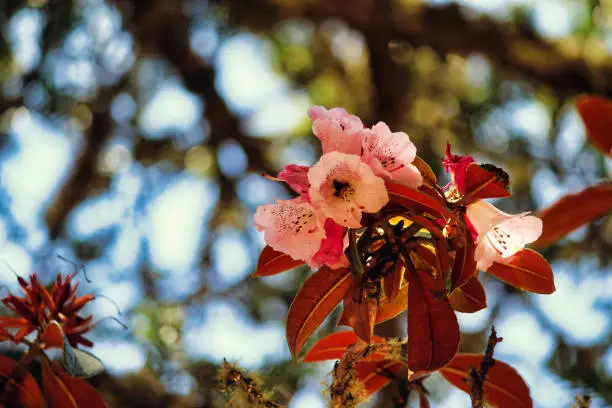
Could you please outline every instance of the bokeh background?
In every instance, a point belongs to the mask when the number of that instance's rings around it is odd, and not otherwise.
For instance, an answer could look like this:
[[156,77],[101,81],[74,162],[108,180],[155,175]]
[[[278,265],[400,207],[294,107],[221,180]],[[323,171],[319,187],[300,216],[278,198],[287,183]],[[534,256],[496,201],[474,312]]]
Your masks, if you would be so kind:
[[[117,316],[130,327],[126,332],[109,319],[95,328],[93,352],[105,362],[108,372],[92,380],[114,407],[222,407],[226,401],[215,389],[216,369],[224,357],[261,374],[276,400],[295,408],[325,407],[322,380],[329,382],[332,364],[292,365],[284,337],[284,321],[289,303],[308,271],[300,269],[270,278],[250,279],[263,240],[250,223],[255,207],[289,195],[282,185],[262,178],[261,173],[274,174],[288,163],[313,164],[320,150],[305,112],[310,105],[343,106],[370,125],[381,119],[410,135],[425,160],[438,172],[445,142],[450,141],[456,151],[505,168],[511,174],[513,197],[499,202],[502,209],[513,212],[542,209],[564,195],[611,176],[612,163],[588,144],[573,102],[580,92],[612,96],[612,0],[433,0],[120,0],[0,0],[0,283],[15,291],[17,284],[11,269],[23,276],[35,271],[45,280],[74,268],[56,255],[84,264],[91,283],[82,282],[81,291],[107,296],[119,306],[101,297],[90,309],[97,317]],[[570,407],[577,392],[594,396],[594,407],[612,406],[612,218],[604,217],[543,252],[554,268],[557,292],[550,296],[522,294],[485,275],[489,308],[476,314],[459,314],[463,351],[482,351],[492,322],[504,340],[496,349],[496,356],[514,365],[529,383],[537,407]],[[468,407],[468,397],[434,376],[427,383],[435,407]],[[396,390],[386,390],[368,405],[386,407]],[[401,330],[405,318],[381,328],[388,333]],[[337,314],[320,330],[318,337],[333,330]]]

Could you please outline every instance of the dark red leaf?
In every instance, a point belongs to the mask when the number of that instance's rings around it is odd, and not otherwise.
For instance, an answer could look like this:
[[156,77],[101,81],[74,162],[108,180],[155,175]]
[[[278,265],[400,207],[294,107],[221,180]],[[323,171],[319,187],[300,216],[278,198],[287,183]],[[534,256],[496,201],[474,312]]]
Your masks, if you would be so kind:
[[486,299],[486,295],[484,289],[477,276],[473,276],[470,280],[460,287],[453,290],[449,297],[450,304],[454,310],[466,313],[473,313],[483,309],[487,306]]
[[466,190],[464,203],[467,204],[474,202],[480,199],[488,198],[507,197],[511,195],[507,188],[509,184],[509,179],[507,174],[501,169],[489,164],[482,164],[472,163],[468,165],[466,173]]
[[554,243],[572,231],[583,225],[587,224],[609,213],[612,209],[612,184],[605,183],[589,187],[578,193],[566,195],[549,207],[538,213],[537,216],[543,220],[543,233],[533,245],[537,247],[545,247]]
[[467,237],[465,245],[457,249],[453,264],[452,277],[452,284],[451,286],[453,289],[459,287],[464,284],[477,273],[476,262],[474,256],[475,246],[471,238]]
[[372,336],[377,314],[378,302],[377,298],[368,296],[365,290],[362,289],[358,283],[354,282],[350,289],[346,293],[343,304],[345,314],[350,326],[352,327],[358,337],[369,344]]
[[428,272],[413,270],[409,267],[410,273],[408,303],[408,366],[413,371],[433,370],[446,364],[456,353],[459,343],[459,326],[454,312],[444,292],[443,284],[440,278],[434,279]]
[[407,309],[408,305],[408,283],[405,283],[400,289],[396,296],[390,299],[384,298],[380,301],[376,317],[376,324],[386,321],[393,318],[397,316]]
[[[438,262],[437,257],[433,249],[430,249],[421,245],[414,248],[412,254],[416,256],[419,261],[429,268],[436,269]],[[420,268],[417,264],[417,269],[426,269],[424,268]]]
[[42,333],[41,338],[47,348],[63,348],[64,344],[64,333],[60,325],[55,321],[51,321],[45,328]]
[[[376,316],[375,325],[391,319],[397,316],[407,309],[408,305],[408,284],[406,283],[400,290],[396,297],[395,297],[390,300],[384,297],[380,300]],[[343,312],[336,326],[350,326],[347,315]]]
[[[528,387],[522,378],[514,368],[499,360],[495,360],[495,364],[490,368],[485,379],[483,390],[485,400],[491,404],[499,408],[531,408],[533,404]],[[440,369],[440,373],[453,385],[469,394],[470,392],[470,387],[466,381],[469,376],[469,372],[470,366],[479,369],[483,356],[479,354],[463,353],[458,353],[447,366]]]
[[538,253],[529,249],[524,249],[513,256],[503,263],[494,262],[493,264],[487,271],[499,279],[514,287],[530,292],[544,294],[549,294],[555,291],[553,272],[547,261]]
[[585,125],[590,141],[605,154],[609,156],[612,155],[612,101],[600,96],[592,95],[586,95],[578,98],[576,104],[579,113]]
[[258,277],[269,276],[284,272],[291,269],[305,264],[305,262],[301,260],[296,260],[288,255],[275,250],[269,246],[266,246],[262,251],[259,257],[257,269],[253,276]]
[[79,378],[72,377],[65,373],[60,373],[59,378],[64,384],[76,402],[78,407],[95,408],[107,408],[106,404],[95,388],[84,380]]
[[389,182],[385,182],[389,197],[390,203],[396,203],[408,208],[418,209],[422,211],[431,213],[437,216],[444,216],[447,218],[451,218],[451,214],[449,210],[438,201],[430,196],[421,191],[405,186]]
[[429,165],[423,160],[418,156],[416,156],[412,164],[417,168],[423,177],[424,181],[434,186],[437,184],[437,179],[435,174]]
[[[11,395],[7,400],[16,399],[21,407],[26,408],[38,408],[44,406],[44,400],[38,385],[32,374],[25,372],[17,386],[16,394]],[[0,355],[0,377],[8,378],[12,377],[14,368],[16,367],[17,363],[16,361],[8,357]]]
[[43,360],[42,369],[43,387],[46,400],[49,408],[79,408],[79,406],[65,385],[51,367],[49,362]]
[[423,216],[415,214],[410,214],[409,218],[429,231],[432,235],[441,240],[446,240],[442,232],[442,227],[438,226],[432,221]]
[[397,374],[401,368],[402,364],[400,363],[386,361],[380,362],[361,361],[354,366],[357,373],[357,378],[363,383],[368,394],[373,394],[387,385],[393,380],[393,376]]
[[436,252],[438,263],[438,270],[442,275],[443,279],[445,280],[449,274],[449,257],[447,244],[448,245],[446,240],[436,240],[435,243]]
[[289,347],[292,355],[295,359],[310,336],[323,321],[343,299],[352,282],[352,276],[348,269],[333,269],[323,266],[306,280],[293,301],[288,312],[286,334]]
[[403,283],[403,278],[405,270],[405,262],[402,256],[400,255],[394,265],[393,270],[390,274],[383,279],[384,295],[386,299],[394,299],[398,294]]
[[[358,341],[359,339],[354,331],[343,331],[339,332],[333,333],[321,339],[314,344],[306,354],[303,359],[303,362],[314,362],[328,360],[336,360],[340,359],[347,349],[350,346]],[[372,339],[372,343],[379,343],[384,340],[380,337],[373,334]]]
[[430,405],[426,394],[424,393],[426,392],[419,391],[419,408],[430,408]]

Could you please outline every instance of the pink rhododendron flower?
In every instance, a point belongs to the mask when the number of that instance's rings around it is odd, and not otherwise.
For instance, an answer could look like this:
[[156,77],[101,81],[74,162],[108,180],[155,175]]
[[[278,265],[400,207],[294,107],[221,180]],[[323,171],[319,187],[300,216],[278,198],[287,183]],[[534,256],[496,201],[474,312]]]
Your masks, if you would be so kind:
[[359,117],[350,114],[343,108],[333,108],[328,110],[320,106],[314,106],[309,109],[308,114],[312,121],[312,131],[321,141],[323,154],[335,151],[343,153],[361,155],[361,131],[364,127],[362,122]]
[[392,132],[384,122],[379,122],[370,129],[363,130],[363,149],[362,158],[372,169],[376,175],[392,180],[410,187],[418,187],[423,184],[423,179],[419,171],[415,166],[411,164],[415,159],[416,155],[416,147],[410,140],[409,136],[403,132]]
[[278,175],[278,179],[279,179],[287,183],[294,191],[308,199],[308,195],[309,183],[307,175],[308,171],[311,168],[307,166],[294,165],[292,164],[286,166]]
[[470,156],[453,155],[451,152],[451,147],[449,143],[447,143],[445,155],[442,161],[445,171],[450,174],[452,182],[457,189],[458,193],[462,195],[466,193],[466,182],[467,168],[470,164],[475,162],[474,158]]
[[533,242],[542,234],[542,221],[538,218],[524,213],[513,215],[501,211],[491,204],[482,200],[469,204],[466,214],[469,221],[479,236],[475,253],[478,269],[487,270],[495,262],[499,262],[515,254],[524,248],[526,244]]
[[322,241],[319,251],[312,257],[312,266],[316,268],[324,264],[334,269],[349,266],[349,262],[344,252],[348,245],[349,241],[346,233],[347,229],[328,218],[325,223],[325,230],[326,236]]
[[287,254],[296,259],[310,262],[321,246],[321,242],[325,236],[324,222],[325,217],[303,198],[299,197],[291,200],[279,200],[275,203],[258,207],[253,219],[255,225],[259,232],[263,230],[266,243],[276,250]]
[[333,151],[323,155],[319,161],[308,171],[308,177],[310,184],[309,195],[313,205],[320,207],[326,216],[343,226],[351,228],[360,228],[362,211],[374,213],[378,211],[387,203],[389,199],[383,179],[375,175],[370,167],[357,156]]

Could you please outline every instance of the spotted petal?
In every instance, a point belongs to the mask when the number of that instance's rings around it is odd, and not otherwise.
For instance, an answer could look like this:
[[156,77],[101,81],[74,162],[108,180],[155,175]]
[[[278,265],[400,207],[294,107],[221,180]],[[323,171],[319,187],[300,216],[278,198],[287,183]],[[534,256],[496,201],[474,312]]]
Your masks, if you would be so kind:
[[343,108],[333,108],[328,110],[321,106],[314,106],[309,109],[308,114],[312,121],[312,129],[314,134],[321,140],[323,154],[335,151],[350,154],[354,154],[359,155],[361,151],[361,135],[359,131],[363,129],[363,125],[359,117],[350,114]]
[[258,207],[253,220],[257,230],[264,231],[264,238],[267,244],[276,250],[288,254],[293,258],[309,262],[318,250],[325,235],[322,216],[312,205],[300,198],[289,200],[279,200],[275,203]]
[[415,159],[416,155],[416,148],[406,133],[402,132],[392,132],[384,122],[379,122],[370,129],[363,129],[363,150],[362,157],[364,161],[370,165],[376,175],[392,180],[411,187],[418,187],[423,183],[423,179],[419,171],[412,163]]
[[303,166],[291,164],[285,167],[278,175],[278,179],[285,181],[294,191],[301,195],[307,197],[309,186],[307,175],[309,168],[308,166]]
[[478,268],[484,270],[488,269],[492,264],[515,254],[524,248],[528,244],[535,241],[542,234],[542,221],[538,218],[524,213],[513,215],[500,211],[489,203],[481,200],[471,204],[467,208],[466,215],[469,221],[476,231],[478,238],[475,256]]
[[383,179],[375,175],[367,164],[363,162],[359,156],[335,152],[331,152],[323,155],[319,161],[308,171],[308,177],[310,184],[309,195],[313,205],[321,208],[325,215],[340,225],[351,228],[359,228],[361,224],[362,211],[373,213],[379,211],[389,200]]

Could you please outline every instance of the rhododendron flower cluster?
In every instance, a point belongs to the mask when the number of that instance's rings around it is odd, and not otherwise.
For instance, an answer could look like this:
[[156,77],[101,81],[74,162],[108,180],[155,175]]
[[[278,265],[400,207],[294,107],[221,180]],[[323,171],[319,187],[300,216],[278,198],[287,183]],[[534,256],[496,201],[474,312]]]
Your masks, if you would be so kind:
[[[346,406],[346,398],[365,397],[386,384],[404,365],[409,368],[407,381],[415,382],[448,365],[455,367],[446,374],[484,358],[457,354],[460,335],[456,312],[473,313],[486,307],[486,293],[478,278],[481,269],[509,284],[526,291],[545,294],[555,291],[552,269],[538,252],[524,248],[542,235],[542,220],[527,213],[513,215],[500,211],[485,199],[510,197],[508,173],[493,165],[476,163],[473,157],[452,154],[449,144],[441,163],[451,179],[447,185],[439,186],[434,172],[417,154],[417,149],[406,133],[393,131],[382,121],[369,128],[342,108],[313,107],[309,111],[313,133],[321,141],[322,155],[312,166],[287,165],[274,179],[285,183],[296,193],[296,197],[258,207],[254,217],[255,226],[263,233],[267,244],[260,256],[255,276],[270,276],[306,263],[317,270],[305,280],[289,309],[287,319],[287,341],[292,355],[297,358],[309,338],[339,303],[344,307],[338,325],[351,326],[352,332],[323,339],[308,355],[309,362],[339,357],[330,391],[336,406]],[[373,336],[374,326],[397,316],[407,310],[407,340],[400,342]],[[449,379],[461,389],[462,379]]]
[[309,110],[313,132],[321,140],[323,155],[312,167],[289,165],[278,174],[278,179],[285,181],[300,196],[291,200],[279,200],[273,204],[261,206],[254,215],[254,223],[259,230],[264,230],[266,242],[274,249],[285,253],[298,260],[303,260],[315,269],[325,264],[333,268],[349,265],[344,252],[347,245],[346,228],[360,228],[363,213],[375,213],[389,202],[384,180],[392,180],[411,187],[419,187],[422,183],[422,177],[418,169],[412,164],[416,156],[416,148],[404,132],[392,132],[382,121],[371,128],[366,128],[358,117],[349,114],[342,108],[326,109],[317,105]]

